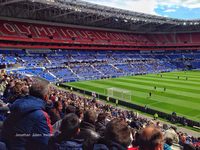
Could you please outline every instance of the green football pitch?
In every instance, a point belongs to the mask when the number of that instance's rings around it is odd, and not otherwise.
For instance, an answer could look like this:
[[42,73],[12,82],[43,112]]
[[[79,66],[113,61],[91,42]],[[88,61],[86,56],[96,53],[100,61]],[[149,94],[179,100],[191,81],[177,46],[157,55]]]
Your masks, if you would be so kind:
[[[162,78],[160,74],[153,74],[133,76],[129,76],[117,78],[87,81],[83,81],[70,83],[66,83],[66,84],[77,88],[95,92],[103,95],[107,95],[107,89],[112,88],[116,88],[126,90],[131,92],[131,98],[127,101],[143,106],[147,105],[147,107],[162,111],[170,114],[175,111],[179,116],[184,116],[193,120],[200,121],[200,71],[186,71],[182,72],[178,72],[162,73]],[[149,95],[150,91],[152,93],[151,98]],[[163,89],[166,88],[166,90]],[[156,90],[155,88],[156,85]]]

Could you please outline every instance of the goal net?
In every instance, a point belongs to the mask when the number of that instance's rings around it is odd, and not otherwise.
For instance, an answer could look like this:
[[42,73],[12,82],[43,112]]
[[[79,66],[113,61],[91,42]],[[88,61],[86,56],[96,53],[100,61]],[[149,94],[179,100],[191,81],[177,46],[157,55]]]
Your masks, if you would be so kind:
[[131,101],[132,92],[128,90],[117,88],[107,88],[107,96],[110,97],[115,98],[120,100]]

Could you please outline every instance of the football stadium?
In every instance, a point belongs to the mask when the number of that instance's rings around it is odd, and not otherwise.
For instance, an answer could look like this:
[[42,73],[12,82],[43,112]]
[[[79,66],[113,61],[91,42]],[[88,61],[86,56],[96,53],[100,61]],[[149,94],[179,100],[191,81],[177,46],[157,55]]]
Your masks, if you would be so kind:
[[0,150],[124,150],[200,150],[200,14],[198,19],[179,19],[158,15],[154,15],[96,4],[80,0],[0,0],[0,134]]

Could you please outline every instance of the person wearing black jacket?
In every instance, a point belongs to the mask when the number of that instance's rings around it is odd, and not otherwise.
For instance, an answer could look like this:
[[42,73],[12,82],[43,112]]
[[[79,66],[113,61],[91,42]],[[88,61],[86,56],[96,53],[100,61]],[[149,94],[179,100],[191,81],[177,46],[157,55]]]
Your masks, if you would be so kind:
[[50,138],[48,146],[48,150],[58,150],[62,149],[67,150],[82,150],[83,148],[83,139],[77,139],[75,138],[80,131],[80,124],[78,116],[72,113],[70,113],[66,115],[62,121],[60,128],[60,132],[62,132],[56,136]]
[[99,139],[94,145],[93,150],[127,150],[129,145],[131,144],[132,140],[130,134],[131,136],[131,133],[127,123],[122,119],[120,118],[116,118],[112,120],[106,125],[105,136]]
[[84,113],[84,117],[83,120],[80,125],[80,132],[76,138],[77,139],[84,139],[84,143],[83,146],[85,150],[89,150],[93,148],[94,143],[98,140],[100,136],[99,135],[95,130],[96,113],[93,111],[89,110]]
[[101,135],[99,136],[104,136],[104,134],[106,127],[106,113],[100,113],[97,118],[97,120],[95,124],[96,129],[96,133],[97,132]]

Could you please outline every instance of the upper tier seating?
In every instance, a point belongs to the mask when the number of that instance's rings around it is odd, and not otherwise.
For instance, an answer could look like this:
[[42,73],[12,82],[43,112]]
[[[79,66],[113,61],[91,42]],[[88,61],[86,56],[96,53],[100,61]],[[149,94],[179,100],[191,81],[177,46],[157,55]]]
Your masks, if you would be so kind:
[[[170,33],[162,34],[137,34],[122,32],[115,32],[100,30],[78,28],[74,28],[65,26],[59,26],[34,23],[27,23],[14,21],[10,21],[0,20],[0,40],[5,41],[16,41],[22,44],[27,44],[27,42],[32,43],[46,43],[46,45],[52,43],[59,44],[63,44],[90,45],[97,45],[106,46],[104,45],[113,46],[150,46],[148,47],[157,46],[191,46],[195,45],[200,44],[200,33],[178,33],[168,34]],[[12,42],[0,42],[0,46],[10,45],[14,46]],[[36,45],[32,44],[30,47]],[[44,44],[41,46],[45,46]]]

